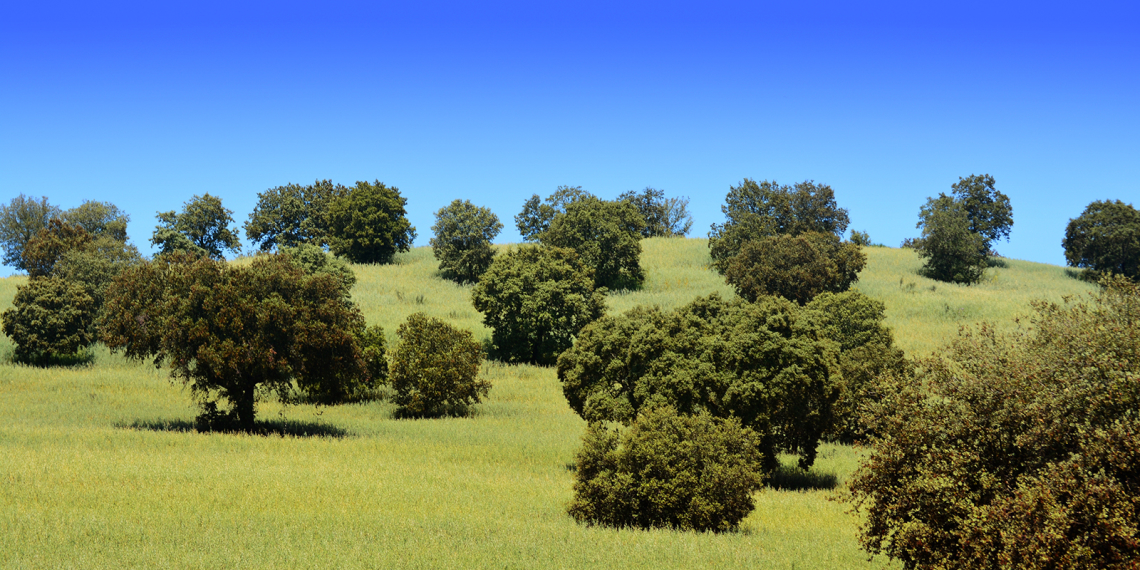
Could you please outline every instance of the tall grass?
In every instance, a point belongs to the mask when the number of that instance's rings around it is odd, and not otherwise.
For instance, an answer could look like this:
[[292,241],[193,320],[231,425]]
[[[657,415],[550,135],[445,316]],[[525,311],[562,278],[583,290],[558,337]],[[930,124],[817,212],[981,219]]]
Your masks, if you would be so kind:
[[[169,382],[163,369],[127,361],[98,346],[89,365],[48,368],[0,363],[0,567],[160,567],[531,568],[854,568],[883,566],[881,559],[869,564],[855,541],[856,521],[827,496],[857,467],[859,451],[847,446],[825,445],[812,472],[798,472],[789,457],[770,487],[755,496],[757,507],[736,533],[708,534],[592,528],[575,524],[564,512],[571,495],[573,458],[585,425],[568,407],[552,369],[487,363],[482,373],[494,384],[489,399],[470,417],[433,420],[396,420],[390,404],[379,402],[329,407],[261,402],[258,417],[284,435],[260,436],[198,433],[189,428],[195,413],[186,390]],[[911,251],[869,248],[870,263],[857,286],[885,303],[900,344],[910,352],[928,351],[954,335],[958,325],[983,317],[1000,322],[1027,310],[1030,298],[1052,298],[1088,290],[1090,286],[1066,276],[1062,268],[1010,260],[978,286],[960,287],[931,282],[915,274],[919,263]],[[388,266],[355,266],[358,282],[352,296],[370,323],[382,324],[390,335],[408,315],[419,310],[489,337],[470,301],[470,288],[441,280],[429,248],[417,248]],[[693,239],[654,239],[644,242],[643,262],[649,276],[641,290],[612,294],[607,301],[611,313],[648,303],[672,308],[711,292],[732,295],[720,276],[709,270],[706,241]],[[0,279],[0,309],[7,307],[21,278]],[[11,344],[0,338],[0,352]]]

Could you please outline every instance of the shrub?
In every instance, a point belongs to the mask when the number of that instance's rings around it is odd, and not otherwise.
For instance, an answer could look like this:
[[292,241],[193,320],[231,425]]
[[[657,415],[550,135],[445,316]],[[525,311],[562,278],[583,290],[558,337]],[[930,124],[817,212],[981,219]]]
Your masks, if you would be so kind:
[[740,296],[752,302],[763,295],[776,295],[804,305],[817,295],[825,291],[838,292],[846,291],[858,278],[858,273],[866,265],[866,258],[859,247],[849,242],[843,244],[832,234],[805,233],[798,236],[778,235],[744,243],[739,253],[726,264],[724,271],[726,282],[734,287]]
[[642,237],[677,237],[687,235],[692,225],[692,218],[687,209],[689,201],[687,197],[665,198],[663,191],[648,187],[640,193],[631,191],[620,194],[617,201],[627,201],[634,205],[645,220],[645,224],[641,231]]
[[18,361],[41,362],[56,356],[70,355],[93,344],[92,323],[95,316],[94,302],[81,285],[58,278],[34,278],[25,285],[19,286],[11,307],[2,314],[4,333],[16,343],[14,355]]
[[397,187],[388,187],[378,181],[371,183],[360,181],[343,195],[333,200],[329,206],[329,242],[332,252],[355,263],[390,263],[396,253],[408,251],[416,235],[415,229],[406,218],[406,199],[402,197]]
[[806,322],[804,327],[818,330],[820,335],[837,343],[839,347],[840,394],[833,407],[833,423],[826,436],[848,443],[865,439],[867,428],[860,419],[860,411],[863,406],[882,397],[876,379],[886,373],[901,378],[909,377],[914,368],[901,349],[894,346],[892,332],[885,324],[885,305],[855,290],[842,293],[823,292],[805,306],[800,318]]
[[713,224],[709,236],[709,245],[714,267],[722,272],[731,258],[737,255],[745,242],[775,235],[797,235],[807,232],[843,234],[849,222],[847,210],[837,206],[832,189],[826,185],[818,185],[811,181],[802,182],[793,187],[780,185],[774,181],[755,182],[747,177],[740,185],[731,187],[721,211],[727,216],[724,224]]
[[430,242],[433,249],[433,254],[440,263],[439,268],[445,277],[461,282],[476,282],[491,264],[494,254],[490,243],[503,227],[497,216],[487,208],[474,206],[469,200],[455,200],[449,205],[436,212],[436,222],[432,229],[434,236]]
[[1140,394],[1140,288],[1117,279],[1088,303],[1035,303],[1034,327],[1004,336],[986,324],[965,331],[943,356],[919,360],[916,379],[894,382],[881,401],[870,408],[875,433],[868,455],[850,483],[854,504],[865,518],[860,539],[867,551],[900,560],[908,568],[1135,568],[1140,561],[1137,529],[1140,525]]
[[555,216],[547,230],[540,235],[543,245],[573,249],[587,267],[593,269],[595,286],[611,288],[637,288],[645,279],[640,264],[640,231],[646,223],[632,203],[603,201],[593,197],[586,197],[568,204],[564,213]]
[[293,183],[269,189],[258,194],[258,202],[244,225],[246,236],[263,251],[268,251],[276,247],[294,247],[304,244],[323,246],[329,243],[329,204],[349,190],[340,184],[335,185],[329,180],[317,180],[311,185],[303,186]]
[[735,417],[759,434],[765,470],[776,469],[778,452],[799,453],[802,468],[813,464],[819,439],[831,427],[833,402],[840,395],[836,345],[800,325],[797,307],[784,299],[765,297],[758,302],[726,301],[715,294],[668,312],[655,308],[638,307],[620,316],[604,316],[581,331],[573,347],[558,357],[557,371],[570,407],[588,422],[611,421],[630,423],[641,410],[666,404],[687,415],[705,411],[716,417]]
[[469,331],[456,329],[444,321],[415,312],[396,331],[400,340],[393,352],[390,368],[390,385],[396,391],[392,401],[399,406],[399,413],[412,417],[435,416],[464,413],[469,406],[479,403],[488,393],[491,386],[487,380],[477,379],[483,359],[482,347]]
[[294,247],[286,246],[279,247],[279,253],[308,275],[325,274],[331,275],[341,283],[344,296],[348,297],[352,288],[356,282],[356,275],[345,261],[326,252],[319,246],[309,243],[303,243]]
[[653,528],[660,527],[700,531],[727,531],[737,528],[741,520],[753,510],[752,494],[762,487],[757,435],[734,419],[722,420],[705,414],[679,415],[671,407],[643,411],[624,434],[597,424],[589,425],[576,459],[574,497],[568,509],[571,516],[582,523],[619,527]]
[[850,242],[861,247],[868,247],[873,245],[869,235],[867,232],[855,231],[851,231]]
[[540,239],[542,233],[548,229],[552,220],[559,214],[564,213],[566,208],[569,204],[582,199],[594,197],[591,193],[585,191],[579,186],[559,186],[554,193],[543,202],[539,195],[535,194],[524,203],[523,209],[515,218],[516,225],[523,239],[527,241],[536,241]]
[[[188,385],[203,408],[202,420],[219,428],[254,429],[255,402],[262,395],[273,391],[286,398],[297,388],[321,401],[342,401],[369,388],[373,382],[356,340],[364,328],[363,316],[345,299],[341,282],[329,274],[308,275],[283,256],[257,256],[248,266],[235,266],[219,261],[178,253],[122,271],[108,289],[101,338],[113,351],[121,350],[130,358],[169,363],[171,376]],[[225,413],[217,412],[217,400],[228,400],[231,409]]]
[[24,247],[41,229],[46,227],[51,219],[59,216],[61,209],[49,203],[46,197],[36,200],[21,193],[4,206],[0,207],[0,247],[3,251],[2,263],[20,270],[27,270],[21,263]]
[[526,362],[536,364],[552,364],[560,353],[571,346],[574,336],[583,327],[605,313],[605,288],[595,289],[592,272],[582,264],[576,253],[568,249],[529,245],[516,248],[497,256],[472,292],[472,304],[484,317],[483,321],[492,331],[493,351],[497,357],[510,362]]
[[1140,277],[1140,212],[1131,205],[1117,201],[1095,201],[1089,204],[1080,216],[1070,220],[1062,243],[1069,266],[1085,268],[1094,274],[1116,273],[1135,279]]
[[920,212],[921,221],[916,226],[922,228],[922,238],[917,242],[916,250],[919,256],[925,259],[923,271],[926,276],[943,281],[968,284],[979,282],[988,263],[986,241],[983,236],[970,230],[970,220],[962,203],[944,195],[936,199],[930,199]]
[[229,227],[233,222],[232,211],[222,206],[221,199],[207,194],[200,196],[195,195],[184,205],[180,214],[173,211],[157,213],[159,224],[153,232],[151,243],[159,248],[159,255],[167,255],[177,251],[181,251],[208,256],[215,259],[222,259],[224,251],[237,252],[242,248],[236,230]]

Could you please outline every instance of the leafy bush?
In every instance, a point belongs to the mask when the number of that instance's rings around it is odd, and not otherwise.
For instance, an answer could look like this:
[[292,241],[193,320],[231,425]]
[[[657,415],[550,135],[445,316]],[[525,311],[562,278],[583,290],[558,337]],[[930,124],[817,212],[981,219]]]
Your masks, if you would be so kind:
[[356,275],[345,261],[326,252],[319,246],[309,243],[303,243],[296,246],[280,246],[278,252],[296,266],[302,269],[307,275],[326,274],[333,276],[341,283],[343,292],[346,298],[356,282]]
[[1135,568],[1140,562],[1140,416],[1140,328],[1140,287],[1117,279],[1088,303],[1035,303],[1034,326],[1006,336],[987,325],[964,331],[944,356],[919,360],[916,378],[893,382],[869,414],[875,433],[867,458],[850,483],[856,508],[866,517],[860,539],[867,551],[901,560],[906,568]]
[[922,237],[915,246],[918,255],[925,259],[923,271],[926,276],[943,281],[970,284],[980,280],[987,265],[987,246],[984,236],[970,230],[971,222],[962,203],[942,194],[938,199],[930,199],[921,210],[918,226],[922,228]]
[[329,243],[329,206],[332,201],[347,193],[348,189],[339,184],[334,185],[330,180],[317,180],[312,185],[303,186],[293,183],[269,189],[258,194],[258,202],[244,225],[246,236],[263,251],[268,251],[276,247],[294,247],[304,244],[323,246]]
[[756,182],[746,177],[738,186],[731,187],[721,211],[727,216],[724,224],[713,224],[709,236],[710,255],[717,270],[723,271],[729,260],[737,255],[745,242],[775,235],[797,235],[808,232],[842,235],[849,224],[848,211],[837,206],[832,189],[826,185],[818,185],[811,181],[800,182],[793,187],[780,185],[774,181]]
[[398,188],[386,186],[377,180],[373,183],[359,181],[347,193],[331,201],[329,208],[329,242],[332,252],[355,263],[390,263],[396,253],[408,251],[416,235],[416,231],[407,219],[405,207],[407,200],[400,195]]
[[393,402],[399,406],[401,414],[412,417],[437,416],[448,414],[462,414],[469,406],[479,403],[488,393],[491,386],[487,380],[477,379],[483,359],[482,347],[469,331],[456,329],[444,321],[415,312],[396,331],[400,340],[392,354],[390,384],[395,391]]
[[32,362],[41,362],[56,356],[70,355],[93,344],[92,323],[95,316],[94,302],[81,285],[58,278],[33,278],[25,285],[19,286],[11,307],[2,314],[4,333],[16,343],[14,355],[17,360]]
[[180,251],[208,256],[215,259],[222,259],[224,251],[237,252],[241,249],[240,241],[236,231],[229,226],[233,223],[232,211],[222,206],[221,199],[207,194],[200,196],[195,195],[184,205],[180,214],[173,211],[157,213],[159,224],[153,232],[151,243],[159,248],[161,256]]
[[605,313],[605,288],[595,289],[592,271],[582,264],[575,252],[568,249],[526,245],[497,256],[472,292],[472,303],[484,316],[483,321],[491,330],[494,355],[506,361],[539,364],[552,364],[560,353],[571,346],[574,337],[580,329]]
[[901,349],[894,346],[892,331],[884,325],[886,305],[855,290],[841,293],[823,292],[805,306],[800,318],[805,321],[804,327],[818,330],[820,335],[837,343],[839,347],[840,394],[833,408],[833,423],[826,436],[846,443],[865,439],[866,427],[860,417],[860,410],[864,405],[881,397],[877,379],[880,375],[889,374],[899,378],[909,377],[914,368]]
[[728,261],[724,268],[725,281],[735,288],[740,296],[752,302],[763,295],[776,295],[804,305],[817,295],[825,291],[838,292],[846,291],[858,278],[858,273],[866,265],[866,257],[858,246],[848,242],[842,244],[834,234],[805,233],[798,236],[780,235],[745,242],[737,255]]
[[[283,256],[258,256],[246,267],[177,252],[157,261],[130,268],[119,274],[108,289],[101,338],[111,350],[122,350],[128,358],[169,363],[171,376],[187,384],[202,405],[204,421],[249,431],[254,428],[255,401],[262,394],[273,391],[286,398],[292,393],[294,381],[299,389],[321,401],[341,401],[368,389],[373,383],[356,339],[365,329],[362,315],[345,297],[341,281],[325,273],[309,275]],[[217,412],[217,400],[228,400],[231,409],[225,413]]]
[[570,407],[588,422],[609,421],[631,423],[641,410],[666,404],[687,415],[706,411],[716,417],[735,417],[759,434],[765,470],[775,470],[779,450],[800,454],[800,465],[806,468],[813,464],[820,436],[831,427],[833,404],[840,392],[836,345],[800,323],[798,308],[784,299],[765,297],[754,303],[724,300],[714,294],[669,312],[641,306],[619,316],[605,316],[581,330],[573,347],[558,357],[557,371]]
[[552,220],[559,214],[564,213],[567,206],[572,203],[582,199],[594,197],[591,193],[585,191],[579,186],[559,186],[554,193],[543,202],[539,195],[535,194],[524,203],[523,209],[515,218],[516,225],[523,239],[527,241],[537,241],[549,227]]
[[663,407],[644,411],[624,434],[597,424],[589,425],[576,459],[574,497],[567,510],[579,522],[608,526],[647,528],[660,527],[701,531],[725,531],[737,528],[741,520],[753,510],[752,494],[762,487],[757,435],[735,419],[721,420],[705,414],[679,415],[672,408]]
[[487,208],[474,206],[469,200],[454,200],[451,204],[436,212],[436,222],[432,229],[434,236],[430,242],[433,249],[433,254],[440,262],[439,268],[445,277],[461,282],[475,282],[490,265],[495,254],[490,243],[503,227],[497,216]]
[[378,325],[371,325],[357,331],[356,340],[361,352],[361,356],[367,369],[367,377],[371,379],[371,384],[368,388],[377,387],[388,383],[389,369],[386,353],[386,338],[382,327]]
[[36,200],[21,193],[4,206],[0,207],[0,247],[3,251],[2,263],[20,270],[26,270],[21,261],[26,243],[36,235],[41,229],[46,227],[51,219],[59,216],[61,209],[49,203],[46,197]]
[[867,232],[855,231],[851,231],[850,242],[861,247],[873,246],[869,235]]
[[629,191],[618,196],[618,201],[627,201],[634,205],[645,220],[645,225],[641,230],[642,237],[677,237],[687,235],[692,225],[692,218],[687,209],[689,201],[687,197],[665,198],[663,191],[648,187],[640,193]]
[[1140,277],[1140,212],[1131,205],[1117,201],[1095,201],[1089,204],[1080,216],[1070,220],[1062,243],[1068,265],[1084,268],[1095,274],[1116,273],[1135,279]]
[[620,288],[637,288],[645,279],[640,264],[640,232],[646,223],[632,203],[624,202],[603,201],[593,197],[586,197],[570,203],[566,206],[565,212],[554,217],[546,231],[539,237],[544,245],[571,249],[577,252],[582,262],[593,270],[595,287]]

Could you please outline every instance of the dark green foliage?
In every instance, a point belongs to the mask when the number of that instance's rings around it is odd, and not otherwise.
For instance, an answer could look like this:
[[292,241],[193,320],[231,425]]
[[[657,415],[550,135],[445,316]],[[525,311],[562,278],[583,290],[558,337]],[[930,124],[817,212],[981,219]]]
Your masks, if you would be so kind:
[[952,185],[952,194],[957,202],[961,203],[969,220],[969,230],[983,237],[988,252],[992,243],[1002,237],[1008,239],[1013,222],[1011,205],[1007,196],[995,189],[995,181],[992,176],[985,174],[960,178],[958,182]]
[[303,270],[307,275],[322,274],[332,275],[341,283],[344,295],[348,297],[352,288],[356,282],[355,274],[345,261],[326,252],[319,246],[307,243],[303,243],[294,247],[286,246],[280,246],[278,252],[295,265]]
[[588,428],[576,458],[574,497],[568,509],[571,516],[581,523],[618,527],[652,528],[659,527],[698,531],[733,531],[753,509],[752,494],[762,487],[758,436],[735,419],[722,420],[705,414],[679,415],[670,406],[643,411],[624,434],[595,423]]
[[236,252],[240,251],[240,242],[236,230],[229,227],[233,222],[232,211],[222,206],[221,199],[207,194],[200,196],[195,195],[184,205],[180,214],[172,211],[158,213],[156,217],[159,221],[150,242],[160,249],[159,255],[167,255],[177,251],[183,251],[216,259],[222,259],[225,251]]
[[805,322],[804,327],[817,329],[821,336],[837,343],[839,347],[840,394],[833,408],[834,424],[827,434],[830,438],[845,442],[862,440],[865,436],[865,427],[860,419],[860,409],[865,403],[877,400],[880,396],[876,377],[887,373],[899,378],[908,377],[914,368],[901,349],[894,346],[892,331],[885,324],[885,305],[855,290],[841,293],[823,292],[805,306],[800,318]]
[[722,271],[732,257],[738,253],[745,242],[773,235],[797,235],[808,232],[829,233],[842,236],[849,223],[847,209],[837,207],[833,191],[829,186],[807,181],[791,186],[782,186],[774,181],[756,182],[747,178],[737,186],[731,187],[721,211],[727,216],[724,224],[713,224],[709,236],[709,245],[714,267]]
[[390,263],[396,253],[408,251],[416,235],[416,231],[407,219],[405,207],[407,200],[400,195],[398,188],[389,187],[378,181],[371,183],[359,181],[347,193],[331,201],[329,208],[329,244],[332,251],[354,263]]
[[554,193],[543,202],[539,195],[535,194],[524,203],[523,210],[515,217],[516,225],[523,239],[527,241],[536,241],[540,239],[542,233],[549,229],[550,224],[557,215],[563,213],[568,205],[581,199],[595,197],[578,186],[559,186]]
[[860,539],[867,551],[902,560],[905,568],[1137,568],[1140,561],[1140,416],[1140,288],[1117,279],[1089,303],[1035,303],[1034,326],[1006,336],[985,325],[963,332],[946,354],[918,361],[916,378],[895,381],[868,413],[875,434],[868,456],[850,484],[855,505],[865,518]]
[[571,249],[578,253],[582,262],[593,270],[595,286],[616,289],[637,288],[644,280],[644,274],[640,266],[641,236],[640,232],[646,223],[632,203],[621,201],[603,201],[593,197],[584,197],[568,204],[564,213],[555,216],[547,230],[541,234],[540,239],[544,245]]
[[820,293],[846,291],[858,278],[858,274],[866,265],[866,257],[858,246],[849,242],[842,242],[833,234],[804,233],[797,236],[778,235],[745,242],[737,255],[728,261],[724,268],[725,281],[735,288],[740,296],[752,302],[763,295],[776,295],[803,305]]
[[26,285],[19,286],[11,307],[2,314],[4,333],[16,343],[14,355],[17,360],[32,362],[41,362],[56,356],[70,355],[93,344],[92,325],[95,315],[94,302],[81,285],[53,277],[32,278]]
[[1117,201],[1095,201],[1089,204],[1080,216],[1070,220],[1062,243],[1068,265],[1086,269],[1095,274],[1115,273],[1134,279],[1140,278],[1140,212],[1131,205]]
[[21,193],[10,201],[8,205],[0,207],[0,247],[3,251],[2,263],[20,270],[27,270],[22,264],[22,257],[25,246],[39,231],[47,226],[50,220],[60,215],[60,208],[49,204],[47,197],[36,200]]
[[[344,297],[342,283],[332,275],[321,273],[309,275],[283,256],[259,256],[245,267],[176,252],[160,260],[127,269],[118,275],[108,289],[101,338],[113,350],[122,350],[127,357],[168,363],[172,377],[188,385],[203,407],[203,423],[220,428],[253,429],[256,399],[260,394],[275,392],[287,399],[295,387],[316,400],[330,402],[343,401],[372,387],[373,381],[356,339],[364,330],[364,318]],[[229,401],[229,412],[218,411],[217,400]]]
[[389,372],[386,354],[386,338],[382,327],[378,325],[371,325],[358,331],[356,335],[362,358],[368,371],[367,377],[371,379],[371,385],[376,386],[387,384]]
[[692,224],[692,218],[687,209],[689,199],[680,197],[665,198],[663,191],[648,187],[640,193],[631,191],[620,194],[617,201],[627,201],[634,205],[645,220],[645,224],[641,231],[642,237],[677,237],[684,236],[690,231]]
[[916,226],[922,228],[922,237],[916,245],[917,254],[926,260],[922,269],[926,276],[943,281],[970,284],[980,280],[987,265],[987,247],[985,237],[970,230],[971,223],[963,203],[941,194],[939,198],[930,198],[920,212],[921,221]]
[[529,245],[516,248],[497,256],[472,292],[472,303],[484,316],[483,322],[491,329],[494,356],[510,362],[526,362],[536,364],[553,364],[560,353],[571,346],[574,335],[605,312],[605,288],[595,289],[592,271],[581,263],[576,253],[568,249]]
[[50,275],[59,259],[68,251],[85,249],[93,240],[92,236],[81,227],[64,222],[57,218],[53,218],[45,227],[40,230],[27,242],[21,255],[21,266],[25,268],[31,277],[41,277]]
[[778,451],[799,453],[802,468],[813,464],[820,436],[831,427],[833,403],[840,393],[836,345],[811,328],[801,327],[798,308],[784,299],[764,297],[756,303],[724,300],[715,294],[671,311],[639,307],[619,316],[604,316],[581,331],[573,347],[558,357],[558,375],[571,408],[589,422],[606,421],[631,422],[640,410],[667,404],[686,414],[706,411],[717,417],[735,417],[759,434],[766,472],[776,468]]
[[484,357],[482,347],[469,331],[458,329],[441,320],[416,312],[397,328],[399,342],[393,352],[390,367],[390,385],[396,391],[392,401],[399,407],[399,414],[411,417],[432,417],[444,415],[459,415],[488,395],[490,382],[477,378]]
[[127,225],[130,220],[129,216],[112,203],[89,200],[84,202],[79,206],[63,212],[60,217],[64,222],[81,227],[96,239],[103,237],[122,242],[127,242]]
[[474,206],[469,200],[454,200],[451,204],[436,212],[436,222],[432,228],[434,236],[430,241],[434,255],[440,262],[439,268],[445,277],[461,282],[475,282],[490,265],[495,255],[490,243],[503,227],[497,216],[487,208]]
[[865,247],[873,245],[869,235],[867,232],[851,231],[850,242],[861,247]]
[[258,202],[244,225],[246,236],[263,251],[269,251],[276,247],[294,247],[304,244],[327,245],[329,241],[329,206],[333,200],[347,193],[348,189],[338,184],[334,185],[330,180],[317,180],[313,184],[305,186],[292,183],[270,189],[258,194]]

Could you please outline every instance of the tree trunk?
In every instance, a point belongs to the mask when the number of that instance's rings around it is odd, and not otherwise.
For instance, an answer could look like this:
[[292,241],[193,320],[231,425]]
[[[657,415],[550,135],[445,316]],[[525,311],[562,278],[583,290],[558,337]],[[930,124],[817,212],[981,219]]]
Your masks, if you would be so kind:
[[242,431],[251,432],[254,430],[255,408],[254,403],[255,385],[250,385],[241,392],[238,398],[234,402],[234,410],[238,426]]

